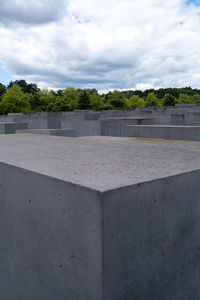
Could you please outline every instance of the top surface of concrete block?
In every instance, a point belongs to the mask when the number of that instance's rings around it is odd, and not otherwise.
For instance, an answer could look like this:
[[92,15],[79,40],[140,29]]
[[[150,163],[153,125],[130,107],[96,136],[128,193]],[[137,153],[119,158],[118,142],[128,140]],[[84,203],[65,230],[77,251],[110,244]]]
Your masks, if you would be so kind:
[[22,135],[4,135],[0,136],[0,162],[23,168],[69,182],[97,190],[102,192],[108,190],[174,175],[195,170],[200,169],[200,142],[170,141],[147,139],[119,138],[107,137],[96,137],[72,138],[54,137],[34,135]]
[[151,120],[156,118],[154,117],[143,117],[139,116],[137,117],[103,117],[102,120]]
[[154,128],[179,128],[184,130],[184,128],[193,128],[195,127],[200,128],[200,126],[186,125],[124,125],[127,127],[137,127],[141,128],[139,127],[149,128],[147,127]]

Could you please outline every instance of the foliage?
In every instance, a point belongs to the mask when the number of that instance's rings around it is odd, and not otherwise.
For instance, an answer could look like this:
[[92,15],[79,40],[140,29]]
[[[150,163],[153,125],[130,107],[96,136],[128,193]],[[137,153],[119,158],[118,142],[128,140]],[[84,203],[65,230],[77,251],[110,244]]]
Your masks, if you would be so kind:
[[170,94],[165,94],[162,99],[162,105],[165,106],[174,106],[176,101],[175,97]]
[[105,103],[109,105],[106,105],[114,108],[112,109],[116,109],[120,110],[120,109],[122,110],[127,109],[127,105],[125,101],[125,99],[122,93],[122,92],[115,90],[113,91],[115,92],[110,92],[108,95],[107,99],[107,103]]
[[24,80],[15,80],[17,81],[12,81],[8,84],[7,89],[10,89],[14,84],[19,86],[24,93],[34,94],[39,91],[39,89],[35,83],[31,83],[29,84]]
[[129,100],[130,104],[130,108],[133,109],[140,108],[138,107],[142,108],[145,107],[145,102],[143,98],[141,98],[137,95],[132,95],[134,96],[131,96]]
[[14,113],[26,112],[30,112],[31,108],[30,101],[30,95],[26,94],[28,93],[23,93],[19,86],[14,84],[13,84],[11,88],[7,90],[5,94],[3,95],[2,100],[0,103],[0,112],[1,114]]
[[0,83],[0,113],[5,114],[13,112],[28,112],[51,111],[72,111],[76,109],[81,109],[104,110],[108,109],[115,110],[123,110],[141,108],[151,106],[158,106],[162,105],[167,106],[175,105],[175,103],[200,103],[200,90],[189,87],[177,88],[161,88],[157,90],[153,89],[149,89],[144,91],[137,90],[133,91],[134,90],[121,91],[115,90],[101,96],[96,89],[76,89],[72,87],[68,87],[62,90],[55,91],[46,89],[39,89],[35,83],[28,83],[22,79],[9,82],[7,87]]
[[89,109],[90,107],[90,96],[88,91],[86,90],[82,90],[84,91],[80,91],[79,97],[78,101],[79,109]]
[[2,96],[6,91],[6,86],[1,83],[0,84],[0,101]]
[[196,94],[192,96],[192,103],[200,103],[200,94]]
[[90,94],[90,109],[92,110],[99,111],[103,109],[105,98],[100,96],[101,95],[96,94],[92,94],[91,96]]
[[177,98],[177,103],[182,104],[180,103],[184,104],[187,104],[192,103],[192,97],[188,96],[190,95],[184,94],[180,94],[178,100]]
[[158,99],[155,94],[151,92],[151,93],[148,94],[146,98],[146,107],[153,106],[160,106],[160,103]]
[[56,94],[52,91],[48,91],[48,89],[41,89],[43,90],[39,90],[38,92],[31,96],[30,100],[31,106],[32,111],[38,112],[39,111],[48,111],[48,108],[50,104],[55,102],[56,96]]
[[53,112],[60,111],[72,111],[78,108],[79,93],[76,89],[72,87],[69,87],[62,91],[61,96],[57,96],[53,101],[49,103],[48,107],[48,111],[55,111]]

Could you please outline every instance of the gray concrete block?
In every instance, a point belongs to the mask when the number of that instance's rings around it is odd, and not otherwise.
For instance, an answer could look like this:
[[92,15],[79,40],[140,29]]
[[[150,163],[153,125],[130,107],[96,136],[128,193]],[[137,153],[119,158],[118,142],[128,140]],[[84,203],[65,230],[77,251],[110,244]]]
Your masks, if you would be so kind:
[[85,120],[87,121],[91,121],[98,120],[100,116],[100,113],[98,112],[96,113],[91,113],[85,114]]
[[0,291],[1,299],[42,300],[46,299],[51,300],[59,299],[80,300],[103,300],[102,275],[102,251],[101,204],[97,192],[75,185],[61,181],[26,170],[0,163],[0,182],[1,186],[0,223],[0,262],[1,266],[0,279]]
[[131,187],[110,191],[104,194],[104,279],[104,300],[117,300],[126,299],[130,300],[135,299],[142,300],[146,299],[151,300],[167,300],[200,299],[199,275],[200,265],[199,260],[200,250],[200,242],[198,237],[200,233],[200,204],[199,199],[200,189],[199,185],[200,171],[198,171],[139,184]]
[[185,114],[181,114],[175,113],[177,114],[171,114],[171,125],[177,125],[181,126],[186,125],[186,121],[185,118],[186,118]]
[[142,125],[138,126],[134,125],[128,125],[126,126],[122,126],[121,132],[121,136],[125,137],[129,137],[150,138],[157,138],[173,140],[182,140],[195,141],[199,141],[200,139],[200,126],[178,126],[156,125]]
[[113,117],[111,118],[107,118],[101,119],[101,135],[106,136],[121,136],[121,127],[125,125],[136,125],[155,124],[155,118],[151,117]]
[[75,137],[77,136],[77,132],[76,129],[28,129],[24,130],[16,130],[16,133],[32,134],[47,135],[58,136]]
[[11,123],[7,122],[8,123],[0,123],[0,134],[11,134],[15,133],[17,129],[27,129],[28,125],[27,123],[19,123],[15,122]]
[[169,300],[200,299],[199,275],[200,265],[199,261],[200,207],[199,197],[200,191],[200,152],[199,142],[192,143],[172,141],[147,141],[135,139],[102,137],[69,139],[46,136],[1,135],[0,140],[0,212],[1,216],[0,221],[0,294],[2,299],[11,300],[17,299],[26,300],[60,299],[75,300],[115,300],[128,299]]
[[112,119],[108,118],[106,119],[102,119],[100,123],[101,129],[100,135],[101,134],[103,136],[121,136],[121,120],[119,119]]

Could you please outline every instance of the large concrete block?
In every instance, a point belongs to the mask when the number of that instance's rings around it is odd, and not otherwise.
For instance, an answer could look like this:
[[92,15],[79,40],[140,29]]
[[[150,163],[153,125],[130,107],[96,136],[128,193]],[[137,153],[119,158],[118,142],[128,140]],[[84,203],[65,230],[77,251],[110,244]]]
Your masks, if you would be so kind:
[[155,118],[151,117],[141,117],[137,116],[139,117],[119,117],[105,118],[101,119],[101,124],[100,122],[101,128],[101,135],[106,136],[121,136],[121,127],[127,125],[138,125],[155,124]]
[[200,126],[181,126],[159,125],[139,125],[141,126],[133,125],[125,125],[127,126],[122,126],[121,132],[121,136],[125,137],[129,137],[150,138],[157,138],[173,140],[182,140],[195,141],[199,141],[200,139]]
[[77,136],[77,132],[76,129],[28,129],[24,130],[16,130],[16,133],[32,134],[47,135],[58,136],[75,137]]
[[162,299],[167,300],[200,299],[199,275],[200,265],[199,261],[200,249],[200,242],[198,237],[200,233],[200,205],[199,198],[200,188],[198,187],[200,178],[200,171],[197,171],[176,176],[160,179],[151,182],[141,183],[127,188],[123,188],[110,192],[104,193],[104,284],[104,300],[119,300],[123,299],[134,300],[160,300]]
[[14,122],[16,123],[12,122],[14,123],[10,122],[12,123],[6,122],[8,123],[0,123],[0,134],[11,134],[15,133],[17,129],[27,129],[28,125],[27,123],[20,123]]
[[137,139],[115,138],[60,138],[45,136],[1,135],[0,140],[0,246],[0,294],[2,299],[11,300],[19,299],[24,300],[63,300],[120,300],[124,299],[173,300],[200,299],[199,273],[200,269],[200,243],[199,239],[200,229],[200,184],[200,152],[199,142],[155,141],[146,141]]
[[97,192],[53,178],[45,176],[6,164],[0,163],[0,179],[1,189],[0,193],[1,199],[0,208],[0,262],[1,266],[0,279],[0,291],[1,299],[42,300],[59,300],[63,299],[76,300],[92,299],[102,300],[103,284],[102,260],[101,203]]

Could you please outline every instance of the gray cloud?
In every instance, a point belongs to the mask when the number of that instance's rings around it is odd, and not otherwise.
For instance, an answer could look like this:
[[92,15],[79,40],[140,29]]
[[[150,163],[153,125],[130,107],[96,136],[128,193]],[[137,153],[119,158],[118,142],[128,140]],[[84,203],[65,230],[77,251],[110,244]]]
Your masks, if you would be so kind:
[[13,0],[0,0],[0,22],[8,25],[12,25],[16,23],[35,24],[42,24],[50,22],[54,22],[60,19],[63,15],[66,9],[65,1],[60,0],[59,2],[55,0],[41,0],[43,1],[35,0],[36,1],[30,0],[19,0],[21,1]]

